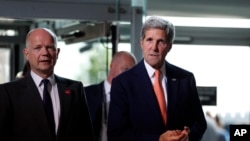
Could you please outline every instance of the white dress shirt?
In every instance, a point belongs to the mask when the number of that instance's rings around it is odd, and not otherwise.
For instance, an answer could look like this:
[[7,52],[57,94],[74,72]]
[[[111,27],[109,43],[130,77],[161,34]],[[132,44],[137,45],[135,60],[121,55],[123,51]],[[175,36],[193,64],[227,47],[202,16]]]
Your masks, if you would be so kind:
[[[164,93],[164,94],[166,105],[167,108],[167,102],[168,104],[167,99],[168,101],[167,96],[167,78],[165,74],[166,70],[165,65],[163,65],[160,70],[161,70],[162,73],[161,74],[162,79],[161,80],[162,85]],[[144,60],[144,62],[148,75],[151,80],[153,86],[154,81],[154,77],[155,69],[153,68]]]
[[[58,90],[54,75],[51,76],[47,78],[50,82],[50,85],[48,85],[48,90],[51,96],[51,100],[52,100],[54,116],[55,126],[55,130],[56,130],[55,132],[57,133],[59,121],[60,115],[60,103]],[[43,90],[44,86],[41,82],[43,79],[32,71],[31,72],[31,76],[33,79],[39,91],[41,97],[43,100]]]

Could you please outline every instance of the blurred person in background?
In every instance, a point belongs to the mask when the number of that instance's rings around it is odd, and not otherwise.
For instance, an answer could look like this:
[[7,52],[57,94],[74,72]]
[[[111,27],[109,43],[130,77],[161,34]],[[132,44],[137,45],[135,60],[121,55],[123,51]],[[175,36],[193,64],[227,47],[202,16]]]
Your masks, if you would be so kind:
[[219,131],[221,135],[221,140],[219,141],[229,141],[229,131],[225,129],[224,125],[223,125],[221,117],[217,114],[216,114],[214,118]]
[[206,115],[207,129],[205,132],[201,141],[229,141],[229,132],[227,135],[226,132],[224,132],[221,122],[217,114],[215,117],[213,116],[212,115],[208,110],[205,115]]
[[201,140],[202,141],[219,141],[219,137],[220,138],[217,128],[218,129],[215,121],[213,117],[209,111],[206,111],[205,117],[206,119],[207,124],[207,128]]
[[17,73],[16,78],[19,79],[17,78],[22,78],[26,76],[30,71],[30,66],[28,61],[26,61],[23,67],[23,70]]
[[85,87],[85,90],[89,107],[92,120],[94,128],[96,139],[98,141],[107,141],[107,118],[110,100],[110,91],[111,85],[113,78],[114,78],[125,71],[129,70],[132,67],[136,64],[136,59],[133,54],[125,51],[121,51],[115,53],[111,61],[109,71],[107,78],[103,81],[97,84],[95,84]]

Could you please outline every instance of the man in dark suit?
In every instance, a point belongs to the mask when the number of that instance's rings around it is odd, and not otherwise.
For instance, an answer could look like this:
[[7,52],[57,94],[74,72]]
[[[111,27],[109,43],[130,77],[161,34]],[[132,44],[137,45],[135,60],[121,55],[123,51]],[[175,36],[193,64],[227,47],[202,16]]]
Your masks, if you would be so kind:
[[95,84],[85,87],[85,90],[88,103],[92,120],[96,139],[98,141],[107,141],[107,132],[106,134],[107,128],[107,117],[110,99],[110,91],[111,83],[114,77],[118,76],[118,75],[134,66],[136,63],[136,59],[133,54],[125,51],[120,51],[115,53],[111,61],[110,66],[109,72],[107,78],[99,84]]
[[80,82],[60,77],[54,74],[54,69],[58,56],[60,50],[57,47],[57,42],[56,35],[51,31],[45,28],[37,28],[32,30],[27,34],[26,41],[26,47],[24,50],[24,55],[30,66],[30,72],[23,78],[0,85],[0,140],[4,141],[74,141],[78,140],[85,141],[94,141],[94,134],[86,99],[84,92],[83,84]]
[[[206,122],[200,101],[197,92],[195,79],[193,74],[190,72],[181,68],[171,64],[164,59],[170,50],[174,41],[175,31],[174,26],[169,22],[161,18],[153,16],[147,19],[143,25],[141,33],[141,48],[143,53],[144,59],[140,61],[137,65],[113,79],[111,90],[111,100],[108,118],[108,137],[109,141],[189,141],[199,141],[206,129]],[[162,92],[162,98],[158,98],[158,90],[154,90],[156,76],[156,72],[160,72],[159,84]]]

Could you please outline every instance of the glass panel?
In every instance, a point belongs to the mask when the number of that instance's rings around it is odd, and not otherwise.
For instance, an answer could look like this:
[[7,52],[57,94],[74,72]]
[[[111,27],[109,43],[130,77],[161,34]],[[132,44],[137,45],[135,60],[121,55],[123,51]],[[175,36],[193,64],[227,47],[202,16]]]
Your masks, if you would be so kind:
[[59,42],[58,47],[61,49],[55,69],[55,73],[64,77],[65,77],[76,80],[82,81],[85,86],[89,85],[90,84],[98,83],[106,78],[109,67],[110,59],[112,56],[112,51],[109,47],[109,45],[105,45],[98,42],[96,42],[89,44],[81,42],[79,43],[67,45],[63,42]]
[[10,58],[11,50],[8,48],[0,48],[0,73],[1,71],[0,76],[0,84],[2,83],[9,82],[10,80]]
[[250,107],[248,96],[250,92],[250,86],[249,88],[250,80],[250,64],[249,66],[250,54],[249,47],[243,46],[217,46],[195,45],[173,45],[172,49],[166,58],[169,62],[175,64],[188,70],[194,73],[196,80],[197,86],[217,86],[217,106],[203,106],[204,111],[209,111],[213,114],[219,114],[223,118],[225,122],[238,123],[250,123]]

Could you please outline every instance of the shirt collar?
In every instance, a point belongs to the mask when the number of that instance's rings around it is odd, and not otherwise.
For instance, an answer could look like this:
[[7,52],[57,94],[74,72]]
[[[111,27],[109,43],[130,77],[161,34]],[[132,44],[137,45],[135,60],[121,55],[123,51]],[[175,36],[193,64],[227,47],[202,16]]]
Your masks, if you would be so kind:
[[[37,87],[38,85],[38,87],[41,86],[41,81],[44,79],[42,78],[31,70],[31,76],[34,81]],[[47,78],[50,82],[51,85],[55,85],[56,81],[55,83],[55,78],[53,73],[52,75]]]
[[111,85],[107,80],[106,78],[104,82],[104,86],[105,94],[106,94],[110,93]]
[[[148,74],[150,78],[154,77],[154,75],[155,69],[148,64],[145,60],[144,58],[144,63]],[[165,76],[166,71],[166,67],[167,66],[163,65],[162,66],[160,69],[163,75]]]

